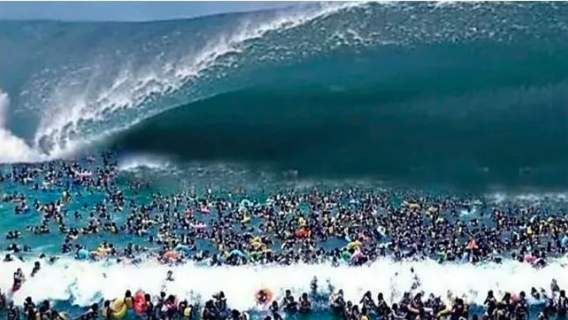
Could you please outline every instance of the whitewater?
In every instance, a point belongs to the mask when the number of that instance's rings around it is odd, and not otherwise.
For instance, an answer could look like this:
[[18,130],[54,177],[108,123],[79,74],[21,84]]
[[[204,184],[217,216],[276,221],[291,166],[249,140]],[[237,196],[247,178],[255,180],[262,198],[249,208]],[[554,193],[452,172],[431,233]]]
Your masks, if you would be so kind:
[[32,150],[24,140],[16,136],[6,128],[6,115],[9,104],[9,95],[0,89],[0,163],[23,162],[37,161],[42,160],[43,157]]
[[[471,303],[482,305],[488,290],[492,290],[499,296],[506,292],[530,291],[532,287],[548,290],[553,279],[557,281],[560,287],[567,287],[566,258],[553,261],[546,267],[538,269],[527,264],[509,261],[500,264],[492,263],[476,265],[456,263],[441,264],[431,260],[397,262],[389,259],[383,259],[370,264],[357,267],[345,266],[334,267],[328,264],[300,264],[285,266],[274,265],[258,266],[228,266],[220,267],[202,266],[189,263],[181,265],[169,266],[150,261],[145,261],[136,265],[110,262],[83,262],[64,257],[52,264],[44,263],[37,277],[28,279],[20,290],[14,294],[13,300],[20,305],[26,297],[31,296],[36,302],[45,299],[67,301],[74,305],[86,306],[104,299],[112,299],[123,295],[126,290],[142,290],[153,293],[165,290],[180,297],[185,297],[196,303],[202,303],[216,292],[223,291],[229,298],[229,306],[241,310],[250,310],[258,308],[255,296],[259,289],[270,289],[279,299],[287,288],[297,295],[310,291],[310,285],[315,276],[318,282],[318,293],[327,296],[331,290],[343,289],[347,300],[357,301],[368,289],[375,294],[381,291],[389,301],[398,301],[405,291],[432,293],[445,299],[458,296]],[[0,286],[3,292],[8,292],[12,284],[11,275],[19,267],[27,274],[32,270],[33,262],[0,262]],[[168,269],[173,271],[174,281],[165,281]]]

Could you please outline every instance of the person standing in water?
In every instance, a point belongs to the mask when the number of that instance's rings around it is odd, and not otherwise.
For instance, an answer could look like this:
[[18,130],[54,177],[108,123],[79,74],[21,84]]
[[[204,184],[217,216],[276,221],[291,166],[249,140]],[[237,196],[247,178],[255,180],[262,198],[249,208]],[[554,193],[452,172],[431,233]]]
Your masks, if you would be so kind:
[[275,300],[274,300],[271,305],[269,309],[272,315],[272,318],[275,320],[280,320],[284,319],[282,317],[279,313],[279,306],[277,301]]
[[6,297],[2,291],[0,289],[0,311],[3,311],[6,307]]
[[308,297],[308,295],[307,293],[303,293],[300,298],[299,301],[300,307],[299,309],[300,313],[307,313],[311,312],[311,303]]
[[560,290],[560,293],[556,303],[556,309],[558,317],[559,318],[566,318],[566,316],[568,312],[568,300],[566,296],[565,290]]
[[7,308],[6,312],[7,320],[20,320],[20,311],[17,306],[14,305],[13,301],[10,301]]
[[40,263],[39,261],[35,261],[34,266],[31,273],[31,277],[33,278],[39,271],[41,267]]
[[22,285],[25,280],[25,276],[21,268],[18,268],[16,272],[14,273],[13,278],[13,282],[12,291],[14,292],[20,289]]

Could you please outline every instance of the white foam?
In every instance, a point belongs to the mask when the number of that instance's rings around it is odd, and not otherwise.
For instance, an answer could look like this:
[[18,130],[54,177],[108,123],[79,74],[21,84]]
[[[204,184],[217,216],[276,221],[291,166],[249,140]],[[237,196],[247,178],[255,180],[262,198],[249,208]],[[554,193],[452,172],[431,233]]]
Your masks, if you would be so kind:
[[37,160],[41,157],[29,147],[29,145],[22,139],[16,136],[6,128],[6,116],[9,104],[9,95],[0,89],[0,163],[24,162]]
[[138,154],[136,155],[130,155],[119,159],[118,164],[118,169],[122,171],[136,171],[140,169],[149,169],[162,171],[170,168],[174,165],[165,157],[156,155],[146,154]]
[[[45,149],[53,158],[78,148],[84,143],[102,139],[115,132],[126,128],[144,119],[166,110],[177,105],[161,105],[160,108],[141,107],[165,95],[170,95],[189,83],[196,81],[204,71],[216,65],[227,64],[231,68],[231,61],[221,62],[222,58],[240,52],[242,45],[247,41],[258,38],[271,31],[289,29],[344,8],[361,4],[346,3],[307,7],[302,10],[289,10],[275,15],[267,21],[243,20],[238,28],[231,28],[223,33],[211,38],[205,45],[180,56],[162,57],[165,53],[158,54],[153,60],[143,65],[133,65],[128,62],[111,66],[94,60],[93,66],[74,71],[60,80],[46,96],[47,105],[42,107],[43,113],[34,137],[34,148]],[[81,126],[86,121],[105,123],[113,113],[119,113],[136,107],[135,116],[97,131],[84,134]],[[119,69],[113,76],[113,70],[100,70],[100,68]],[[69,79],[77,76],[78,86]],[[47,138],[50,142],[46,144],[41,140]],[[111,79],[107,79],[107,74],[111,72]],[[162,41],[167,42],[169,38],[163,37]],[[161,44],[147,44],[157,46]]]
[[568,201],[568,192],[545,192],[512,193],[497,192],[486,195],[487,199],[498,204],[508,200],[518,202],[525,202],[533,204],[537,204],[544,201],[549,202],[564,202]]
[[[418,277],[420,284],[419,290],[446,297],[449,291],[455,296],[461,296],[471,303],[482,303],[488,290],[493,289],[498,296],[507,291],[518,293],[522,290],[529,291],[532,287],[549,289],[553,277],[563,289],[568,287],[568,277],[564,259],[556,261],[543,269],[536,269],[527,264],[510,261],[499,264],[472,265],[468,264],[439,264],[433,261],[407,262],[396,262],[386,259],[361,267],[333,267],[328,264],[280,266],[273,265],[267,266],[211,267],[198,266],[191,264],[169,267],[149,260],[137,266],[104,262],[88,263],[63,258],[52,265],[44,265],[37,277],[27,280],[13,298],[20,305],[28,295],[35,299],[52,299],[67,300],[78,305],[87,305],[102,298],[110,299],[122,295],[126,289],[136,290],[141,289],[155,294],[162,290],[196,301],[209,298],[213,293],[223,290],[228,295],[229,306],[241,309],[251,309],[256,307],[254,295],[261,288],[271,289],[277,298],[281,297],[285,289],[290,289],[296,294],[308,291],[312,277],[318,277],[319,289],[322,293],[329,293],[328,283],[345,291],[346,298],[357,302],[365,291],[370,290],[375,294],[382,291],[388,300],[399,299],[404,291],[409,291]],[[24,263],[20,262],[0,263],[0,288],[6,292],[11,285],[13,272],[21,266],[26,274],[30,273],[33,266],[32,261]],[[168,269],[173,270],[175,281],[169,282],[164,280]]]

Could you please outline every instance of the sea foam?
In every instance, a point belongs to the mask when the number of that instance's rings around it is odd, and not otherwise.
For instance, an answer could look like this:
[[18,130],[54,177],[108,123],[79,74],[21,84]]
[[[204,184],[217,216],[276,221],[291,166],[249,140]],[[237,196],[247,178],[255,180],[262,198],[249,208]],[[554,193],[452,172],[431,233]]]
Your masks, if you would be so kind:
[[[18,305],[29,295],[35,300],[46,299],[65,300],[77,305],[84,306],[102,299],[111,299],[123,295],[127,288],[134,291],[139,289],[155,294],[162,290],[189,299],[194,302],[201,302],[222,289],[226,293],[230,307],[246,310],[257,308],[255,293],[262,288],[270,289],[278,300],[288,288],[297,295],[310,290],[310,284],[315,276],[318,280],[318,291],[322,294],[329,294],[330,288],[343,289],[347,298],[357,302],[368,289],[375,295],[381,291],[390,302],[400,298],[403,292],[415,288],[426,293],[433,293],[447,299],[449,291],[455,296],[462,296],[470,303],[482,303],[488,290],[494,290],[498,296],[507,291],[517,293],[522,290],[530,291],[531,287],[549,289],[552,279],[556,279],[561,287],[568,287],[568,277],[565,267],[565,258],[556,260],[542,269],[536,269],[527,264],[507,260],[501,264],[490,263],[477,265],[450,263],[440,264],[432,260],[397,262],[390,259],[382,259],[368,265],[357,267],[344,266],[334,267],[328,264],[312,264],[249,266],[231,266],[213,267],[196,265],[192,263],[175,266],[162,265],[151,260],[135,265],[122,263],[77,261],[70,258],[62,258],[52,265],[45,263],[35,278],[29,278],[12,297]],[[33,268],[33,262],[0,262],[0,288],[6,293],[12,284],[12,274],[20,266],[28,276]],[[168,269],[173,271],[174,281],[165,281]]]
[[9,102],[9,95],[0,89],[0,163],[25,162],[38,160],[42,157],[35,152],[34,152],[24,140],[16,136],[6,127],[7,113]]

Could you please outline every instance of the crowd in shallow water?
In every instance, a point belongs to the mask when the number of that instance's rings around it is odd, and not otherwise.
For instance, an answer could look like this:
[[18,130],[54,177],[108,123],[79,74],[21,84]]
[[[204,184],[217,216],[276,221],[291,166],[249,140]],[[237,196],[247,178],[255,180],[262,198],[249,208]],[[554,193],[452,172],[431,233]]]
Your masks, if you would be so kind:
[[[5,261],[22,260],[39,256],[29,277],[20,269],[13,276],[12,292],[16,291],[31,277],[41,273],[42,263],[52,263],[59,255],[52,252],[39,252],[26,243],[28,239],[56,234],[61,235],[60,253],[81,260],[114,260],[130,264],[150,257],[167,265],[192,261],[213,265],[320,263],[360,265],[385,257],[398,260],[431,258],[443,262],[450,261],[474,263],[512,259],[538,267],[546,265],[548,258],[564,255],[568,244],[568,222],[563,205],[553,206],[546,202],[530,201],[491,202],[474,197],[348,186],[333,188],[285,188],[260,195],[205,191],[201,193],[185,190],[168,193],[153,191],[147,181],[120,173],[114,154],[106,153],[95,157],[86,157],[76,161],[62,160],[44,163],[6,166],[0,172],[2,211],[13,218],[33,216],[36,222],[25,227],[5,230],[6,249]],[[565,317],[568,305],[564,292],[553,283],[550,291],[532,288],[529,293],[506,294],[499,300],[489,291],[483,314],[470,312],[468,303],[459,297],[439,297],[411,290],[395,303],[388,303],[381,293],[376,298],[368,291],[360,301],[347,301],[340,290],[334,290],[328,301],[314,291],[295,297],[288,290],[282,299],[273,299],[270,290],[258,292],[257,299],[265,318],[277,320],[291,314],[308,314],[324,305],[329,306],[335,314],[347,320],[365,320],[373,318],[420,320],[427,319],[527,319],[529,315],[528,301],[539,304],[538,318]],[[221,291],[201,307],[162,291],[158,296],[129,292],[121,298],[92,305],[78,319],[117,318],[117,313],[134,308],[140,316],[152,319],[194,318],[247,320],[248,313],[228,308],[227,299]],[[48,301],[36,303],[29,297],[21,308],[11,303],[8,292],[0,295],[0,306],[10,320],[24,318],[36,320],[69,318]],[[125,243],[120,236],[127,236],[138,240]],[[82,239],[104,239],[94,245]],[[173,279],[170,272],[165,279]]]
[[[542,267],[550,257],[565,255],[568,244],[568,221],[563,207],[550,207],[540,202],[514,202],[492,203],[472,197],[354,187],[272,190],[261,199],[251,195],[180,190],[172,193],[153,192],[147,201],[139,201],[139,195],[149,188],[147,182],[131,177],[118,180],[121,175],[112,152],[100,156],[86,157],[76,161],[62,160],[44,163],[13,165],[0,176],[0,185],[13,187],[13,191],[0,194],[2,201],[11,205],[13,216],[35,216],[39,222],[22,229],[8,230],[5,235],[8,244],[5,260],[23,258],[25,252],[33,250],[24,240],[29,237],[58,233],[62,235],[61,253],[87,260],[114,259],[131,262],[150,256],[164,263],[180,263],[191,260],[213,265],[263,263],[293,264],[298,262],[360,265],[379,258],[410,259],[432,258],[441,261],[479,262],[512,259]],[[89,246],[80,240],[94,236],[103,237],[102,242]],[[122,234],[138,240],[125,243],[119,239]],[[98,195],[101,200],[91,203],[85,200]],[[45,202],[45,194],[56,195],[54,199]]]
[[387,298],[380,291],[376,297],[369,290],[357,301],[348,300],[341,289],[335,289],[330,285],[328,290],[332,294],[322,294],[318,287],[317,279],[313,278],[310,291],[294,296],[291,290],[286,290],[282,296],[275,298],[269,289],[260,289],[256,295],[257,307],[253,310],[242,311],[230,307],[227,298],[222,290],[201,304],[162,291],[156,296],[140,291],[134,292],[127,290],[123,296],[110,300],[103,300],[84,309],[80,315],[71,316],[67,313],[58,311],[53,303],[47,300],[36,303],[31,297],[27,297],[21,307],[15,305],[8,295],[0,292],[0,313],[5,313],[7,320],[66,320],[73,318],[79,320],[92,320],[96,319],[119,320],[130,315],[151,320],[195,319],[214,320],[246,320],[251,318],[269,320],[280,320],[298,315],[308,315],[326,310],[331,311],[336,318],[347,320],[366,320],[377,319],[400,320],[433,320],[437,319],[460,320],[492,320],[565,319],[568,314],[568,297],[553,279],[549,289],[532,287],[528,295],[524,290],[516,294],[505,292],[499,297],[492,291],[487,292],[483,305],[470,304],[465,297],[453,296],[450,292],[444,297],[432,294],[426,295],[420,288],[419,282],[414,283],[411,289],[403,293],[400,299]]

